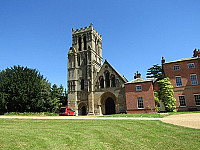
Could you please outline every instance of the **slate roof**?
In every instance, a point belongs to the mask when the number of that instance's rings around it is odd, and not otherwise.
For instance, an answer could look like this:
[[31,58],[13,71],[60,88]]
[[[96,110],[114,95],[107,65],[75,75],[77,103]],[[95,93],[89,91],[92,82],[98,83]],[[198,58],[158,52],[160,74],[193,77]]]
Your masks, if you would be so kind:
[[136,83],[149,82],[154,82],[158,79],[156,78],[146,78],[148,79],[137,78],[137,79],[130,81],[124,84],[131,84],[134,83],[132,84]]
[[198,57],[190,57],[188,58],[183,58],[178,60],[167,62],[164,64],[173,63],[184,61],[195,60],[200,58]]

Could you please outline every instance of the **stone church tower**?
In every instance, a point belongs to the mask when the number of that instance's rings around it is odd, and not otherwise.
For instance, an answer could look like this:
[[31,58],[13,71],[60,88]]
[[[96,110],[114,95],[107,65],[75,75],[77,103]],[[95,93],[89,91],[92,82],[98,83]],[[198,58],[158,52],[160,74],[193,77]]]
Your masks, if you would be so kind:
[[[68,107],[73,109],[76,110],[76,114],[78,114],[78,104],[83,101],[85,105],[82,109],[82,114],[94,114],[94,110],[93,105],[94,107],[94,100],[93,102],[94,96],[94,79],[97,74],[98,73],[102,65],[102,36],[94,29],[92,24],[90,24],[89,29],[87,26],[84,28],[74,30],[74,28],[72,28],[72,46],[70,49],[68,53]],[[87,106],[89,105],[90,107]]]
[[83,28],[74,30],[72,27],[72,47],[70,47],[68,54],[68,107],[74,109],[77,115],[101,115],[106,114],[121,113],[126,112],[126,105],[124,84],[128,81],[121,75],[109,64],[107,60],[102,64],[102,36],[94,29],[92,24],[89,25],[91,26]]

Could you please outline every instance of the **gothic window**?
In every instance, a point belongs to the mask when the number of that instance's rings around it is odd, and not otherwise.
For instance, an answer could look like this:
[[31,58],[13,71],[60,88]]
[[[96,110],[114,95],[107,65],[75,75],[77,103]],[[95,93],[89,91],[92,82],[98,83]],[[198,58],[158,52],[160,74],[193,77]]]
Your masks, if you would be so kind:
[[95,50],[97,53],[97,39],[95,39]]
[[71,86],[71,91],[73,91],[73,86],[71,81],[70,88]]
[[71,76],[73,79],[74,75],[74,70],[71,70]]
[[70,82],[68,82],[68,91],[70,92],[71,91]]
[[85,54],[85,65],[87,65],[87,54]]
[[81,90],[84,90],[84,79],[82,79],[81,82]]
[[97,49],[96,47],[96,51],[99,55],[99,50],[98,43],[99,45],[99,41],[98,39],[96,45]]
[[77,61],[79,67],[80,65],[80,55],[77,55]]
[[73,91],[75,91],[75,81],[73,81]]
[[105,78],[106,82],[106,87],[110,87],[110,81],[109,76],[109,72],[107,71],[105,75],[106,80]]
[[104,81],[103,77],[100,77],[100,87],[103,88],[104,88]]
[[113,76],[112,74],[111,81],[112,85],[110,86],[115,87],[116,87],[115,78],[114,74]]
[[80,36],[78,41],[79,45],[79,51],[81,51],[81,38]]
[[86,37],[85,35],[83,39],[84,43],[84,50],[87,50]]

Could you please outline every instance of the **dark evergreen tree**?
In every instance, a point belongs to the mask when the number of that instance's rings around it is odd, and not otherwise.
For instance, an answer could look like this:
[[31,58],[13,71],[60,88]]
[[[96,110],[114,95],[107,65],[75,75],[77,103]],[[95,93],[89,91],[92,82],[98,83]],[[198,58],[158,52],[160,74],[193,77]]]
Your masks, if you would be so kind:
[[51,111],[55,111],[54,106],[56,107],[55,103],[57,103],[57,101],[52,100],[51,97],[51,84],[35,69],[30,69],[26,67],[16,66],[0,71],[0,112],[34,112]]
[[147,76],[145,77],[150,78],[159,78],[159,79],[164,77],[162,69],[162,67],[157,64],[156,65],[152,65],[154,66],[152,67],[147,70],[147,75],[146,73]]
[[66,88],[64,91],[64,88],[61,84],[60,88],[62,95],[61,93],[60,103],[62,103],[62,105],[67,105],[67,93]]
[[52,87],[51,92],[51,98],[57,100],[55,101],[59,101],[60,105],[67,105],[67,96],[66,89],[64,92],[64,88],[62,84],[61,84],[59,88],[58,88],[56,84],[55,83]]

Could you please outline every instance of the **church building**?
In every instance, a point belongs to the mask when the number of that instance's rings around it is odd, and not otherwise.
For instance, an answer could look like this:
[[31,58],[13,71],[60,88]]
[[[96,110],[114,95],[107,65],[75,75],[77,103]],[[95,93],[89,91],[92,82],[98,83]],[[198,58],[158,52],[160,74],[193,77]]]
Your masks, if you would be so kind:
[[102,55],[102,36],[94,29],[91,23],[90,26],[85,28],[77,29],[72,28],[72,45],[69,50],[68,55],[68,107],[75,110],[77,115],[102,115],[107,114],[122,113],[126,112],[126,106],[125,89],[124,84],[128,80],[119,73],[112,67],[106,59],[103,64]]

